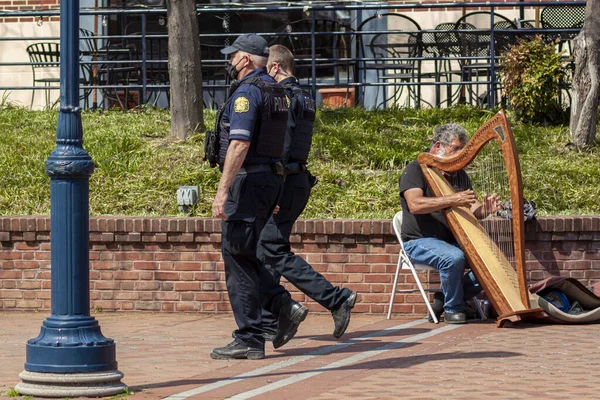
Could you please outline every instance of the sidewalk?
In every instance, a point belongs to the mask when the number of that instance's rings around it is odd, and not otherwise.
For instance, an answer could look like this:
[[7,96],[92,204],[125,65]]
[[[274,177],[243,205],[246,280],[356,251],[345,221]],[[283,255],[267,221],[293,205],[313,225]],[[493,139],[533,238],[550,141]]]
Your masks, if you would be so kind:
[[[209,355],[211,348],[229,343],[234,324],[233,315],[150,314],[144,313],[93,314],[100,323],[104,335],[116,339],[119,368],[125,375],[123,380],[134,394],[120,399],[224,399],[332,399],[585,399],[600,398],[600,328],[596,325],[570,326],[522,324],[511,328],[497,329],[492,321],[463,325],[429,324],[425,320],[387,319],[382,315],[354,315],[346,334],[339,342],[332,337],[333,323],[329,315],[309,315],[293,341],[276,351],[267,344],[267,358],[256,361],[230,361],[212,360]],[[38,335],[45,313],[0,313],[0,398],[7,399],[6,393],[20,381],[18,375],[23,369],[26,341]]]

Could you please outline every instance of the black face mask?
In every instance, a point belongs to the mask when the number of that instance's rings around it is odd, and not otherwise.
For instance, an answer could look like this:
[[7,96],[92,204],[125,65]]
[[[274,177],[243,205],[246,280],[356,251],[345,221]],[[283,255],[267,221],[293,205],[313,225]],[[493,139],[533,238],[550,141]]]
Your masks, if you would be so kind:
[[235,81],[236,80],[239,73],[240,72],[236,69],[237,65],[243,60],[242,58],[239,62],[234,65],[232,64],[228,64],[228,66],[226,68],[226,72],[231,79]]

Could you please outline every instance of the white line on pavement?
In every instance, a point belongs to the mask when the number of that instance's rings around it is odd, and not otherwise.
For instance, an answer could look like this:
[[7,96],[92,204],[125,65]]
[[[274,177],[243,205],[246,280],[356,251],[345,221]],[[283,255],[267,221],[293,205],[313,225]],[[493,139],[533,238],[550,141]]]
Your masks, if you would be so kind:
[[242,400],[251,398],[310,378],[330,370],[353,364],[368,358],[376,356],[389,350],[400,348],[410,343],[414,342],[445,332],[458,328],[458,325],[446,325],[444,327],[421,334],[416,335],[390,343],[370,351],[360,353],[318,368],[312,371],[303,372],[282,380],[230,397],[231,400]]
[[[384,336],[394,332],[412,327],[423,323],[424,319],[419,319],[414,321],[371,333],[367,335],[317,349],[303,356],[298,356],[241,374],[231,378],[227,378],[193,389],[164,398],[164,400],[181,400],[247,379],[303,362],[320,355],[325,355],[375,337]],[[324,367],[319,368],[313,372],[302,373],[290,378],[247,392],[238,395],[232,398],[239,399],[250,397],[238,397],[252,393],[251,397],[309,378],[326,371],[318,371],[327,368],[333,368],[346,365],[346,361],[353,363],[391,349],[403,347],[406,344],[450,330],[459,326],[452,326],[448,326],[425,333],[406,338],[383,346],[372,351],[361,353],[351,357],[337,361]],[[288,383],[275,387],[275,385],[288,381]],[[293,381],[289,381],[290,379],[296,379]],[[304,377],[307,374],[312,375]],[[254,393],[259,390],[261,392]]]

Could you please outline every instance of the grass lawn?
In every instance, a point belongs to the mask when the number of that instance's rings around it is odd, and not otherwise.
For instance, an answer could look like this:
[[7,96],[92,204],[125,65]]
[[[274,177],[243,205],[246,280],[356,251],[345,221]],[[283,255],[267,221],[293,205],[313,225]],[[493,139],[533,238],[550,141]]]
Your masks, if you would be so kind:
[[[391,218],[399,208],[398,182],[403,166],[428,147],[428,140],[434,127],[445,122],[459,122],[471,134],[493,115],[493,111],[461,106],[449,109],[416,110],[402,109],[370,111],[361,108],[318,112],[310,164],[311,170],[319,179],[303,218]],[[201,190],[200,201],[193,210],[192,216],[209,216],[220,173],[203,162],[203,134],[197,134],[182,142],[169,135],[170,114],[162,109],[124,113],[119,111],[83,112],[84,146],[97,166],[90,180],[90,215],[169,216],[180,215],[176,202],[176,187],[183,185],[199,185]],[[600,147],[586,153],[573,152],[566,146],[569,141],[568,126],[542,127],[513,123],[512,127],[517,142],[523,175],[525,198],[536,201],[539,215],[584,214],[600,214]],[[49,180],[44,171],[44,163],[55,146],[57,111],[35,111],[5,106],[0,108],[0,215],[29,215],[48,214],[50,209]],[[206,111],[206,126],[214,124],[215,112]]]

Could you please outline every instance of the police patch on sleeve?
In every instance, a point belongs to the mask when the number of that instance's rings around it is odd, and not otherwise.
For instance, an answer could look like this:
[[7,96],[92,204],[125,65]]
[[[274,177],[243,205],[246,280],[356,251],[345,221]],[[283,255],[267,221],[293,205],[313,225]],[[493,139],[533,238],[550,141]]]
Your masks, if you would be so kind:
[[234,112],[239,113],[244,113],[249,111],[250,109],[250,105],[249,100],[245,97],[241,96],[236,99],[234,103]]
[[285,96],[288,109],[290,107],[290,103],[291,103],[290,99],[286,94]]

